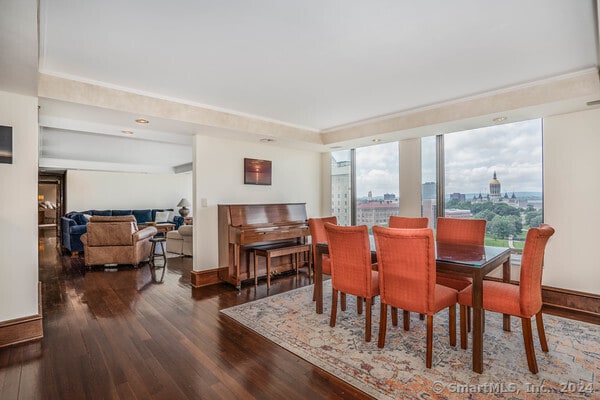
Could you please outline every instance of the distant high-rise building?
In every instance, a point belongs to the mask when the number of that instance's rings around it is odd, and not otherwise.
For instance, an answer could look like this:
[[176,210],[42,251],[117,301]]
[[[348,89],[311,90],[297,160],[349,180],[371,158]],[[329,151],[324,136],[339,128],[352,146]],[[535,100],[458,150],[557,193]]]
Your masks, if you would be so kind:
[[423,200],[427,200],[436,199],[436,183],[434,182],[426,182],[422,184],[422,198]]
[[398,201],[368,201],[368,202],[357,203],[356,214],[356,225],[366,225],[369,227],[376,225],[388,225],[390,215],[399,215],[399,205]]
[[336,161],[334,156],[332,153],[331,162],[331,215],[337,216],[338,224],[347,226],[351,224],[350,218],[351,214],[351,165],[350,161]]

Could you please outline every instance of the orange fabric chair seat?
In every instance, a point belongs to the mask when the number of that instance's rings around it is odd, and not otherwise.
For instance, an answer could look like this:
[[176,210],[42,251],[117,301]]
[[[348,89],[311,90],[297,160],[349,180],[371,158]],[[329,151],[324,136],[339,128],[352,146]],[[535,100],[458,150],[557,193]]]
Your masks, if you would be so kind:
[[436,284],[443,285],[460,291],[466,288],[472,284],[472,279],[468,277],[459,276],[446,273],[437,273],[436,278]]
[[[520,302],[519,286],[506,283],[491,281],[483,281],[483,309],[490,311],[517,316],[524,318],[530,318],[540,310],[538,310],[531,314],[526,314],[521,311]],[[459,304],[472,307],[472,285],[466,288],[459,292],[458,299]]]
[[432,315],[442,310],[451,306],[455,305],[457,301],[457,292],[455,289],[438,284],[436,284],[435,289],[435,304],[432,312],[428,313],[425,311],[421,312],[427,315]]

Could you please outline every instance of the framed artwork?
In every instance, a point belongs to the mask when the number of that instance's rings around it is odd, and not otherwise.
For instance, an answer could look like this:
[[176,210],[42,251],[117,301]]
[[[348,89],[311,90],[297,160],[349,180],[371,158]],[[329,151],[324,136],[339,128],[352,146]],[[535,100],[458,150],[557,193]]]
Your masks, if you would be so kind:
[[244,184],[261,185],[271,185],[272,162],[267,160],[260,160],[256,159],[244,158]]
[[0,126],[0,163],[12,164],[13,160],[12,135],[12,127],[6,126]]

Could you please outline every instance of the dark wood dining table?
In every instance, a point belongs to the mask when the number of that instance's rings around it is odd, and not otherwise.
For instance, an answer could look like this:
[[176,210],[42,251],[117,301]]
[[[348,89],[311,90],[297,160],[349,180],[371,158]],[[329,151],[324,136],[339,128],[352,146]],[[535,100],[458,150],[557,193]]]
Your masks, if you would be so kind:
[[[498,267],[503,265],[502,282],[510,282],[510,249],[502,247],[466,245],[436,242],[436,271],[471,277],[473,282],[472,299],[472,311],[473,315],[472,324],[473,346],[472,369],[478,373],[482,373],[483,365],[483,278]],[[327,243],[317,243],[316,248],[314,271],[314,280],[316,303],[316,313],[323,314],[323,288],[322,255],[330,253]],[[510,315],[503,315],[503,327],[504,331],[510,331]],[[376,251],[373,237],[371,235],[371,251],[374,263],[376,261]]]

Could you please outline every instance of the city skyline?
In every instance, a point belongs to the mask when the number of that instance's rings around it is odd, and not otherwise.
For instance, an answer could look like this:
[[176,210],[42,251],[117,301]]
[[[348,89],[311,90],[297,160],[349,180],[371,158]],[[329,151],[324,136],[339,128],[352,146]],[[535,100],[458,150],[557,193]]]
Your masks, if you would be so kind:
[[[444,138],[446,170],[446,193],[483,194],[489,193],[489,184],[495,171],[502,186],[502,193],[543,193],[542,180],[542,131],[541,120],[537,119],[446,134]],[[356,164],[357,172],[356,193],[358,198],[365,198],[370,190],[374,197],[381,197],[388,192],[399,196],[399,166],[397,141],[365,147],[356,149]],[[436,181],[435,172],[435,136],[422,137],[422,183]],[[337,161],[350,161],[350,151],[335,152]]]

